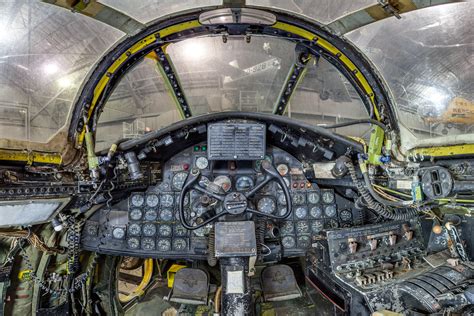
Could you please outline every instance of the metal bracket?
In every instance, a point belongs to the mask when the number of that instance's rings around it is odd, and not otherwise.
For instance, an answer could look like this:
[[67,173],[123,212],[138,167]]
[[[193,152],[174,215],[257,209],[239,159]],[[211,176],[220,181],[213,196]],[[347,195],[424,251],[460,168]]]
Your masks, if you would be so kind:
[[186,98],[181,84],[177,75],[175,71],[171,60],[164,50],[162,46],[154,50],[157,56],[156,60],[158,68],[163,77],[164,81],[166,84],[172,97],[175,102],[178,109],[184,119],[192,116],[191,110]]
[[390,0],[378,0],[378,4],[384,9],[384,11],[391,15],[395,16],[397,19],[401,19],[401,18],[399,10],[394,7],[389,1]]
[[306,68],[310,61],[313,57],[309,52],[304,46],[297,45],[295,49],[297,55],[297,59],[291,69],[281,90],[277,101],[274,108],[273,113],[279,115],[283,115],[285,112],[289,103],[291,97],[296,89],[298,84],[304,76],[306,72]]

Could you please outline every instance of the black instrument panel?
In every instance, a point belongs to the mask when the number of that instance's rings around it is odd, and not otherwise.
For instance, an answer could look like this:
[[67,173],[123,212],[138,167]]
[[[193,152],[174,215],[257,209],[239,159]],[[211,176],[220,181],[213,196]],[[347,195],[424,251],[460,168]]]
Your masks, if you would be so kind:
[[[86,222],[82,240],[85,249],[114,254],[162,258],[199,258],[203,259],[207,257],[208,237],[212,227],[211,225],[192,231],[187,230],[180,224],[178,212],[178,196],[191,168],[198,168],[202,175],[198,184],[224,193],[236,191],[243,192],[252,188],[262,180],[264,176],[260,170],[262,160],[250,161],[224,161],[208,159],[208,143],[202,142],[184,150],[167,161],[162,167],[162,181],[150,187],[144,192],[132,192],[128,199],[115,205],[112,212],[99,211]],[[293,204],[292,214],[284,221],[267,220],[267,237],[278,241],[283,256],[301,256],[319,238],[323,230],[352,226],[357,220],[349,202],[336,195],[333,189],[320,189],[316,184],[308,182],[304,175],[301,162],[286,152],[276,147],[268,147],[264,159],[272,162],[289,187]],[[280,186],[274,181],[265,186],[255,198],[251,201],[253,208],[263,213],[284,214],[286,205],[285,198]],[[193,189],[185,199],[186,216],[190,222],[196,222],[214,212],[219,212],[221,208],[220,202],[206,196]],[[256,216],[247,213],[242,220],[257,220]],[[224,216],[221,220],[233,220]]]

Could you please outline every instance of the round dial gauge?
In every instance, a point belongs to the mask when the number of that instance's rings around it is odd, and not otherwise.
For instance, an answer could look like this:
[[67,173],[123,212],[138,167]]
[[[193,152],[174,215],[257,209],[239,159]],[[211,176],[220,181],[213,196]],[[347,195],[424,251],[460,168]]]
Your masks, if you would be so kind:
[[141,207],[144,203],[144,199],[143,195],[139,194],[133,194],[131,198],[131,205],[135,207]]
[[115,227],[112,232],[113,238],[118,239],[123,239],[125,236],[125,229],[122,227]]
[[154,236],[156,233],[156,227],[155,225],[150,223],[147,223],[142,226],[142,230],[143,236]]
[[169,209],[163,209],[160,213],[160,219],[164,221],[171,221],[173,219],[173,215],[171,210]]
[[158,206],[159,202],[159,198],[158,195],[154,194],[148,194],[146,197],[146,205],[149,207],[154,207]]
[[128,230],[128,234],[132,236],[139,236],[141,232],[141,226],[138,224],[136,223],[132,223],[134,224],[129,225]]
[[140,244],[140,243],[139,239],[135,237],[130,237],[132,238],[128,238],[127,243],[128,248],[131,249],[138,249]]
[[181,251],[186,250],[187,246],[187,243],[185,239],[181,238],[177,238],[173,240],[173,250],[176,251]]
[[278,172],[281,176],[286,176],[288,174],[289,170],[288,166],[285,164],[279,164],[276,168]]
[[352,217],[352,213],[348,210],[342,210],[339,215],[341,220],[346,222],[351,221]]
[[264,159],[265,160],[270,161],[268,162],[273,163],[272,158],[270,155],[265,155],[263,160],[259,160],[258,159],[255,163],[255,168],[254,168],[257,172],[261,172],[261,164]]
[[145,212],[145,216],[144,216],[146,221],[155,221],[157,219],[157,215],[158,216],[156,211],[154,210],[149,210]]
[[278,194],[278,204],[282,205],[286,205],[286,198],[284,194],[284,193],[279,191]]
[[334,193],[331,191],[323,191],[322,195],[322,199],[324,203],[329,204],[334,202]]
[[160,236],[167,237],[171,236],[172,231],[171,226],[164,224],[159,226],[158,232]]
[[142,211],[139,209],[132,209],[129,214],[130,219],[136,221],[141,219],[143,215]]
[[281,225],[280,230],[283,235],[290,234],[294,232],[294,227],[293,222],[287,221]]
[[307,199],[308,197],[308,202],[312,204],[316,204],[320,201],[320,197],[319,193],[315,192],[310,192],[309,194],[308,192]]
[[294,248],[296,245],[295,239],[291,236],[287,236],[282,238],[282,244],[284,248]]
[[236,190],[239,191],[245,191],[249,190],[254,187],[254,183],[253,179],[247,176],[240,176],[236,181]]
[[179,224],[174,226],[174,235],[177,236],[185,236],[187,233],[187,229],[181,225]]
[[257,204],[257,209],[261,212],[267,214],[271,214],[275,211],[276,207],[276,204],[273,198],[269,197],[264,197],[260,199]]
[[157,247],[158,251],[163,252],[169,251],[171,248],[171,244],[170,240],[166,239],[159,239]]
[[311,217],[316,218],[321,218],[322,214],[322,211],[320,207],[318,206],[314,206],[310,209],[310,213]]
[[172,185],[174,189],[179,191],[181,190],[188,175],[186,172],[179,172],[175,174],[172,179]]
[[336,222],[338,221],[334,219],[330,219],[327,223],[327,226],[330,228],[338,228],[339,226],[338,222]]
[[311,243],[310,238],[309,236],[300,236],[299,238],[298,236],[297,242],[298,248],[307,248],[309,247]]
[[202,157],[198,157],[195,162],[196,167],[202,170],[207,168],[209,164],[208,159],[206,157],[200,156]]
[[304,207],[298,207],[297,209],[296,207],[295,214],[296,218],[301,219],[307,218],[306,217],[308,212],[306,208]]
[[144,237],[146,238],[142,238],[141,243],[141,248],[144,250],[151,250],[155,249],[155,241],[154,239],[149,237]]
[[88,224],[86,227],[86,231],[89,236],[97,236],[98,231],[98,227],[99,226],[95,225]]
[[299,193],[295,193],[292,198],[293,200],[293,204],[298,205],[304,204],[305,202],[305,198],[303,194]]
[[297,234],[301,234],[308,233],[309,231],[309,226],[307,222],[303,221],[298,221],[300,222],[297,222],[295,226],[296,226],[296,232]]
[[217,177],[216,177],[213,182],[215,184],[222,188],[224,191],[225,192],[229,192],[232,187],[231,181],[229,177],[222,175]]
[[337,213],[337,211],[335,205],[327,205],[324,209],[324,214],[328,217],[335,217]]
[[286,214],[287,210],[287,208],[285,207],[281,208],[280,208],[278,212],[279,214],[277,215],[281,216],[284,216]]
[[173,195],[169,194],[165,194],[161,196],[161,206],[164,207],[172,207],[174,203],[174,199]]
[[312,232],[317,233],[318,233],[322,230],[324,226],[322,221],[313,221],[311,224],[311,228]]

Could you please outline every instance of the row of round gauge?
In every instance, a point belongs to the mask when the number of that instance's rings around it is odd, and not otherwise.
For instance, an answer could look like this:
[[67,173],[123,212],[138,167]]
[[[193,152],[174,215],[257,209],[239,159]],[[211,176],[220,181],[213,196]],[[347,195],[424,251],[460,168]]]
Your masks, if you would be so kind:
[[150,237],[139,238],[137,237],[131,237],[127,239],[127,245],[128,249],[135,250],[141,249],[147,251],[151,251],[156,250],[160,252],[167,252],[172,250],[177,252],[186,251],[188,248],[188,243],[186,239],[182,238],[175,238],[171,241],[170,239],[157,239]]

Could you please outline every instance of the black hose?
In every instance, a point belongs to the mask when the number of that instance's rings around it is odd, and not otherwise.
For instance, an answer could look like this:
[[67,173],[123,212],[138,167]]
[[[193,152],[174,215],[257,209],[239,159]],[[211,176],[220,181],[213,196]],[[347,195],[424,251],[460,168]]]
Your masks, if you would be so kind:
[[369,124],[376,125],[383,129],[386,132],[388,132],[388,128],[386,125],[379,121],[372,119],[363,119],[359,120],[355,120],[336,124],[331,125],[322,126],[320,126],[327,129],[338,128],[355,125],[362,124]]
[[353,163],[350,161],[346,162],[351,178],[362,197],[366,201],[368,208],[373,210],[379,215],[392,220],[405,220],[414,217],[418,214],[418,210],[413,208],[391,209],[380,203],[375,200],[367,189],[365,185],[358,177]]

